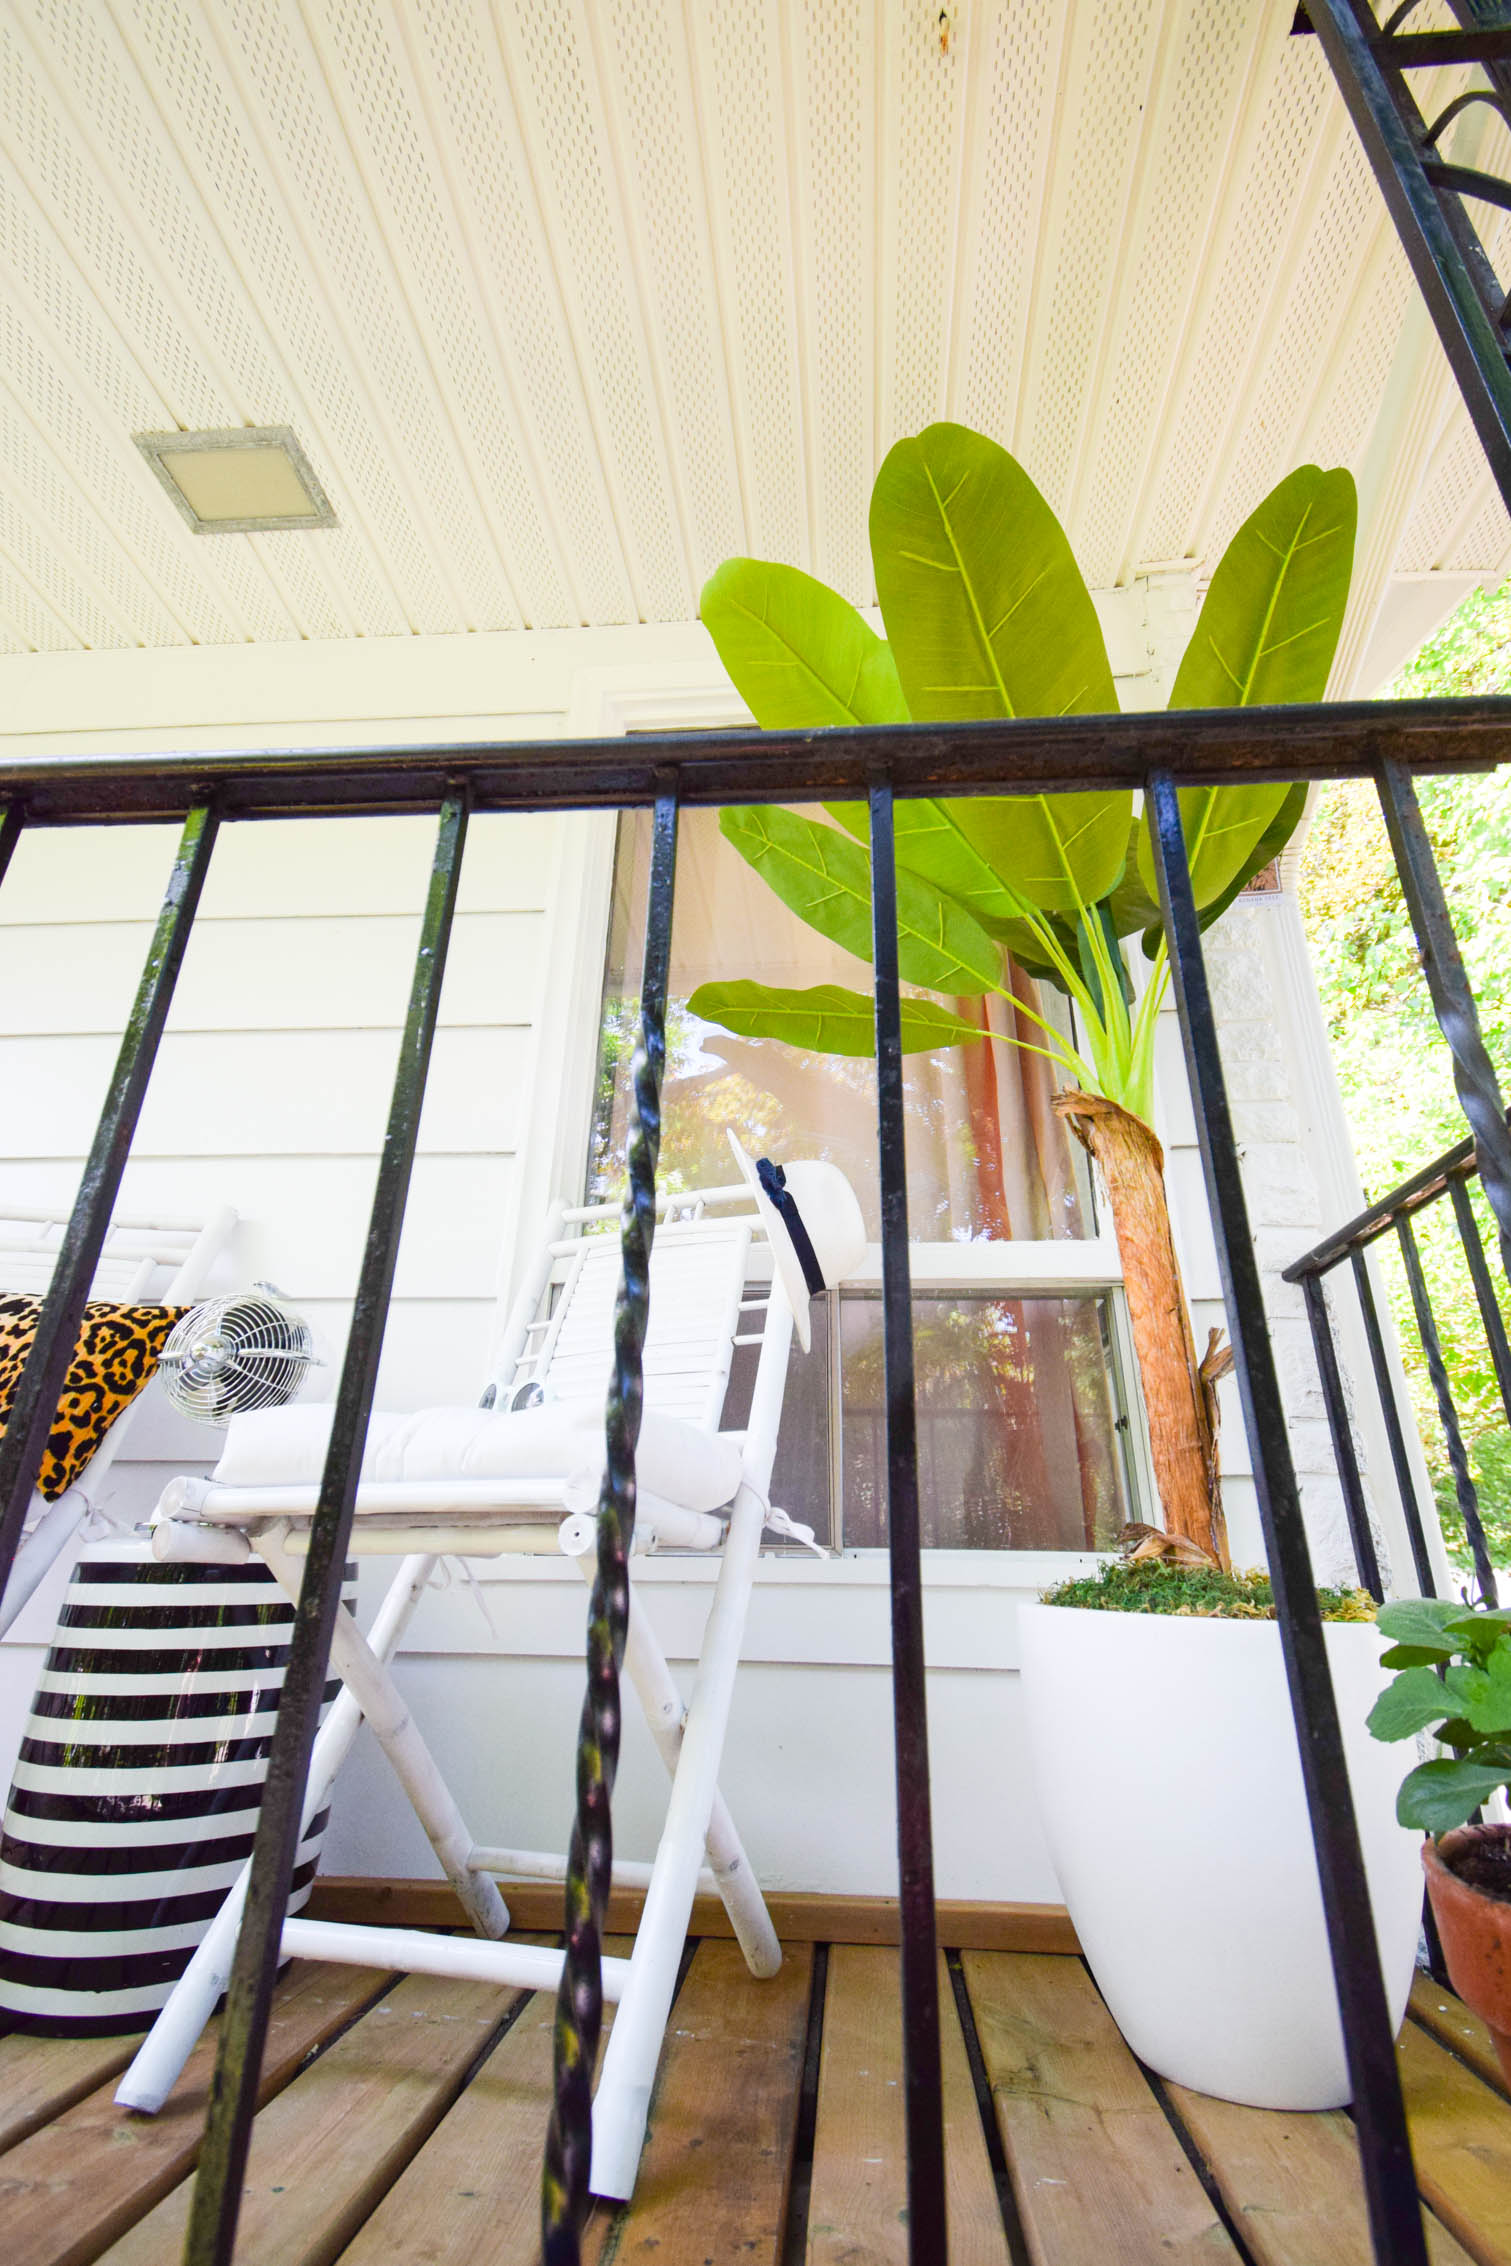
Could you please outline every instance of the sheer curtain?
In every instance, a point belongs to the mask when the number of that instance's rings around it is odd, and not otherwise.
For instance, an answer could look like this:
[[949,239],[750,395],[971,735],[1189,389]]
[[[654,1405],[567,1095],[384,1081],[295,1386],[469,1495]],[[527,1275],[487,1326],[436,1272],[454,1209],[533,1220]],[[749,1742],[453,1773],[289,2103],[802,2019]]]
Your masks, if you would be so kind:
[[[919,1299],[914,1306],[928,1539],[953,1546],[1077,1548],[1106,1543],[1123,1516],[1103,1321],[1093,1300]],[[690,1188],[729,1180],[727,1129],[775,1160],[819,1155],[841,1166],[857,1190],[873,1237],[879,1235],[872,1061],[819,1055],[775,1041],[738,1039],[691,1016],[685,1003],[702,983],[743,978],[795,990],[832,983],[870,996],[870,968],[801,923],[722,837],[714,811],[689,810],[680,823],[660,1169],[665,1186]],[[982,1043],[908,1056],[905,1092],[910,1234],[916,1241],[990,1243],[1082,1237],[1093,1226],[1084,1159],[1051,1107],[1055,1073],[1042,1056],[1003,1042],[1011,1034],[1037,1045],[1043,1036],[1010,999],[955,999],[955,1011],[982,1029]],[[622,820],[605,984],[604,1045],[589,1187],[599,1197],[622,1186],[630,1053],[635,1036],[649,824],[636,816]],[[879,1318],[859,1299],[845,1322],[845,1538],[858,1545],[884,1541],[876,1508],[873,1370],[879,1378]],[[1014,969],[1015,996],[1039,1013],[1060,1014],[1065,1004]]]

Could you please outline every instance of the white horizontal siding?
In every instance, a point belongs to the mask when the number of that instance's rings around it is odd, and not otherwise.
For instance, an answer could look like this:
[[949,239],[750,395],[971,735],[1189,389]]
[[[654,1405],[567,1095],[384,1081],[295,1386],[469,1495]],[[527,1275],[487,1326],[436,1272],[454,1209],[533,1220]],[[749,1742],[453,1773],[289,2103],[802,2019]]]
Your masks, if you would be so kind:
[[[400,912],[207,919],[196,925],[175,992],[169,1029],[175,1034],[224,1031],[229,1004],[243,1030],[397,1029],[406,1012],[418,933],[417,915]],[[150,922],[38,923],[22,927],[12,938],[15,973],[7,990],[6,1029],[17,1034],[118,1034],[129,1012],[152,929]],[[444,994],[447,1025],[495,1025],[511,992],[534,996],[543,908],[457,914],[448,957]]]
[[[333,1391],[365,1236],[435,839],[435,821],[423,818],[228,823],[218,841],[121,1193],[122,1209],[189,1217],[229,1202],[241,1220],[216,1288],[270,1279],[298,1301],[321,1335],[331,1362],[318,1390]],[[502,1247],[512,1242],[522,1185],[517,1160],[540,1102],[534,1081],[546,994],[548,914],[569,817],[487,815],[471,825],[379,1384],[379,1400],[401,1407],[476,1396],[493,1339]],[[38,830],[24,837],[0,898],[0,948],[10,973],[0,1025],[0,1203],[71,1205],[173,858],[174,827]],[[141,1516],[173,1469],[205,1468],[218,1454],[219,1434],[176,1417],[157,1391],[145,1402],[106,1499],[114,1516]],[[548,1127],[561,1113],[554,1091],[543,1104]]]
[[[224,826],[213,850],[199,917],[205,921],[333,914],[408,914],[419,917],[436,836],[434,822],[423,816],[239,821]],[[7,873],[3,893],[3,925],[155,921],[179,837],[175,826],[130,825],[37,830],[23,836]],[[473,819],[458,901],[459,913],[538,911],[544,906],[558,820],[554,814],[484,814]]]
[[[228,1200],[239,1212],[234,1265],[249,1280],[269,1278],[300,1299],[337,1300],[349,1294],[356,1276],[371,1203],[375,1157],[289,1155],[132,1158],[123,1183],[122,1209],[148,1217],[175,1212],[197,1216]],[[397,1265],[396,1296],[488,1298],[492,1293],[514,1185],[514,1159],[481,1153],[440,1155],[421,1153],[416,1160]],[[28,1161],[0,1160],[0,1217],[8,1204],[55,1204],[66,1214],[78,1183],[77,1159],[40,1166]]]
[[[362,1156],[378,1150],[400,1041],[398,1029],[334,1028],[165,1033],[134,1145],[142,1157]],[[84,1158],[119,1046],[113,1035],[0,1038],[0,1157]],[[513,1151],[520,1134],[520,1105],[529,1054],[529,1025],[514,1022],[494,1029],[440,1029],[436,1038],[422,1124],[427,1149],[450,1153]]]

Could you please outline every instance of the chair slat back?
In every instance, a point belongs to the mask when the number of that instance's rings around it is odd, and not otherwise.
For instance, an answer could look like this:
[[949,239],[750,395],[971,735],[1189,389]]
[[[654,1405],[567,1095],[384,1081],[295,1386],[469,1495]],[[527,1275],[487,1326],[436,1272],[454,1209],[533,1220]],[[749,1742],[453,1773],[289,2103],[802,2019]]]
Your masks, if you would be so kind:
[[[149,1302],[162,1297],[194,1248],[200,1231],[190,1226],[161,1226],[139,1221],[118,1219],[112,1223],[90,1286],[90,1299],[118,1303]],[[0,1214],[0,1291],[45,1295],[54,1273],[66,1227],[66,1220],[45,1213],[7,1212]]]
[[[711,1431],[719,1427],[744,1292],[754,1224],[748,1216],[667,1222],[659,1226],[652,1250],[650,1320],[644,1359],[645,1405]],[[614,1309],[620,1274],[619,1237],[607,1235],[584,1238],[562,1286],[544,1339],[529,1365],[520,1366],[554,1400],[602,1398],[612,1370]]]

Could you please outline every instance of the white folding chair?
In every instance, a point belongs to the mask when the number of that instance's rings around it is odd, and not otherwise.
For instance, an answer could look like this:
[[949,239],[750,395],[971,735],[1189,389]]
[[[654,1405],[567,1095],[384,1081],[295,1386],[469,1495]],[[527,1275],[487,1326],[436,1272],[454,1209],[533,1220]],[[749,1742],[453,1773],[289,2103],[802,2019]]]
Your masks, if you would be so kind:
[[[773,1975],[782,1954],[716,1781],[762,1529],[813,1540],[768,1503],[793,1324],[792,1304],[771,1264],[763,1218],[744,1185],[662,1200],[653,1249],[643,1422],[637,1459],[636,1551],[723,1548],[692,1698],[686,1709],[645,1615],[632,1609],[625,1664],[673,1786],[655,1863],[614,1867],[615,1885],[645,1887],[645,1906],[630,1958],[604,1960],[604,1996],[619,2005],[595,2099],[592,2189],[623,2200],[632,2193],[652,2086],[695,1894],[701,1881],[719,1892],[753,1974]],[[352,1961],[530,1987],[555,1987],[562,1954],[503,1941],[509,1918],[494,1876],[564,1878],[563,1858],[475,1843],[389,1672],[394,1649],[440,1555],[491,1556],[520,1551],[565,1550],[590,1576],[620,1255],[616,1208],[556,1206],[502,1337],[483,1405],[373,1416],[359,1483],[351,1552],[405,1558],[366,1639],[343,1609],[330,1656],[344,1688],[315,1742],[305,1819],[322,1807],[361,1719],[369,1722],[482,1940],[291,1919],[283,1930],[284,1955]],[[171,1482],[158,1508],[154,1547],[163,1558],[261,1557],[292,1596],[297,1594],[329,1434],[330,1406],[296,1406],[235,1419],[213,1478]],[[139,2110],[160,2107],[227,1981],[246,1876],[224,1905],[122,2083],[116,2099]],[[719,1430],[734,1349],[760,1347],[749,1415],[743,1431]]]
[[[215,1262],[236,1227],[237,1213],[223,1206],[202,1222],[156,1221],[120,1216],[113,1219],[90,1287],[91,1301],[190,1305],[202,1294]],[[140,1394],[113,1422],[78,1478],[55,1500],[33,1493],[9,1581],[0,1604],[0,1636],[7,1629],[81,1524],[100,1508],[104,1480],[146,1398]],[[56,1213],[0,1206],[0,1291],[41,1296],[51,1283],[67,1222]]]

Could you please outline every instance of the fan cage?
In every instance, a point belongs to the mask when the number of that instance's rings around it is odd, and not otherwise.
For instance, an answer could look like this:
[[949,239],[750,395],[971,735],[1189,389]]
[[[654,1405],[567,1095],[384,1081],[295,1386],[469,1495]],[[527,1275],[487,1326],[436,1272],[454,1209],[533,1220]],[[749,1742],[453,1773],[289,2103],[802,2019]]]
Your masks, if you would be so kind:
[[284,1405],[297,1396],[310,1369],[320,1363],[310,1326],[297,1311],[277,1297],[240,1294],[198,1305],[174,1327],[160,1357],[165,1392],[172,1406],[193,1420],[220,1424],[233,1416]]

